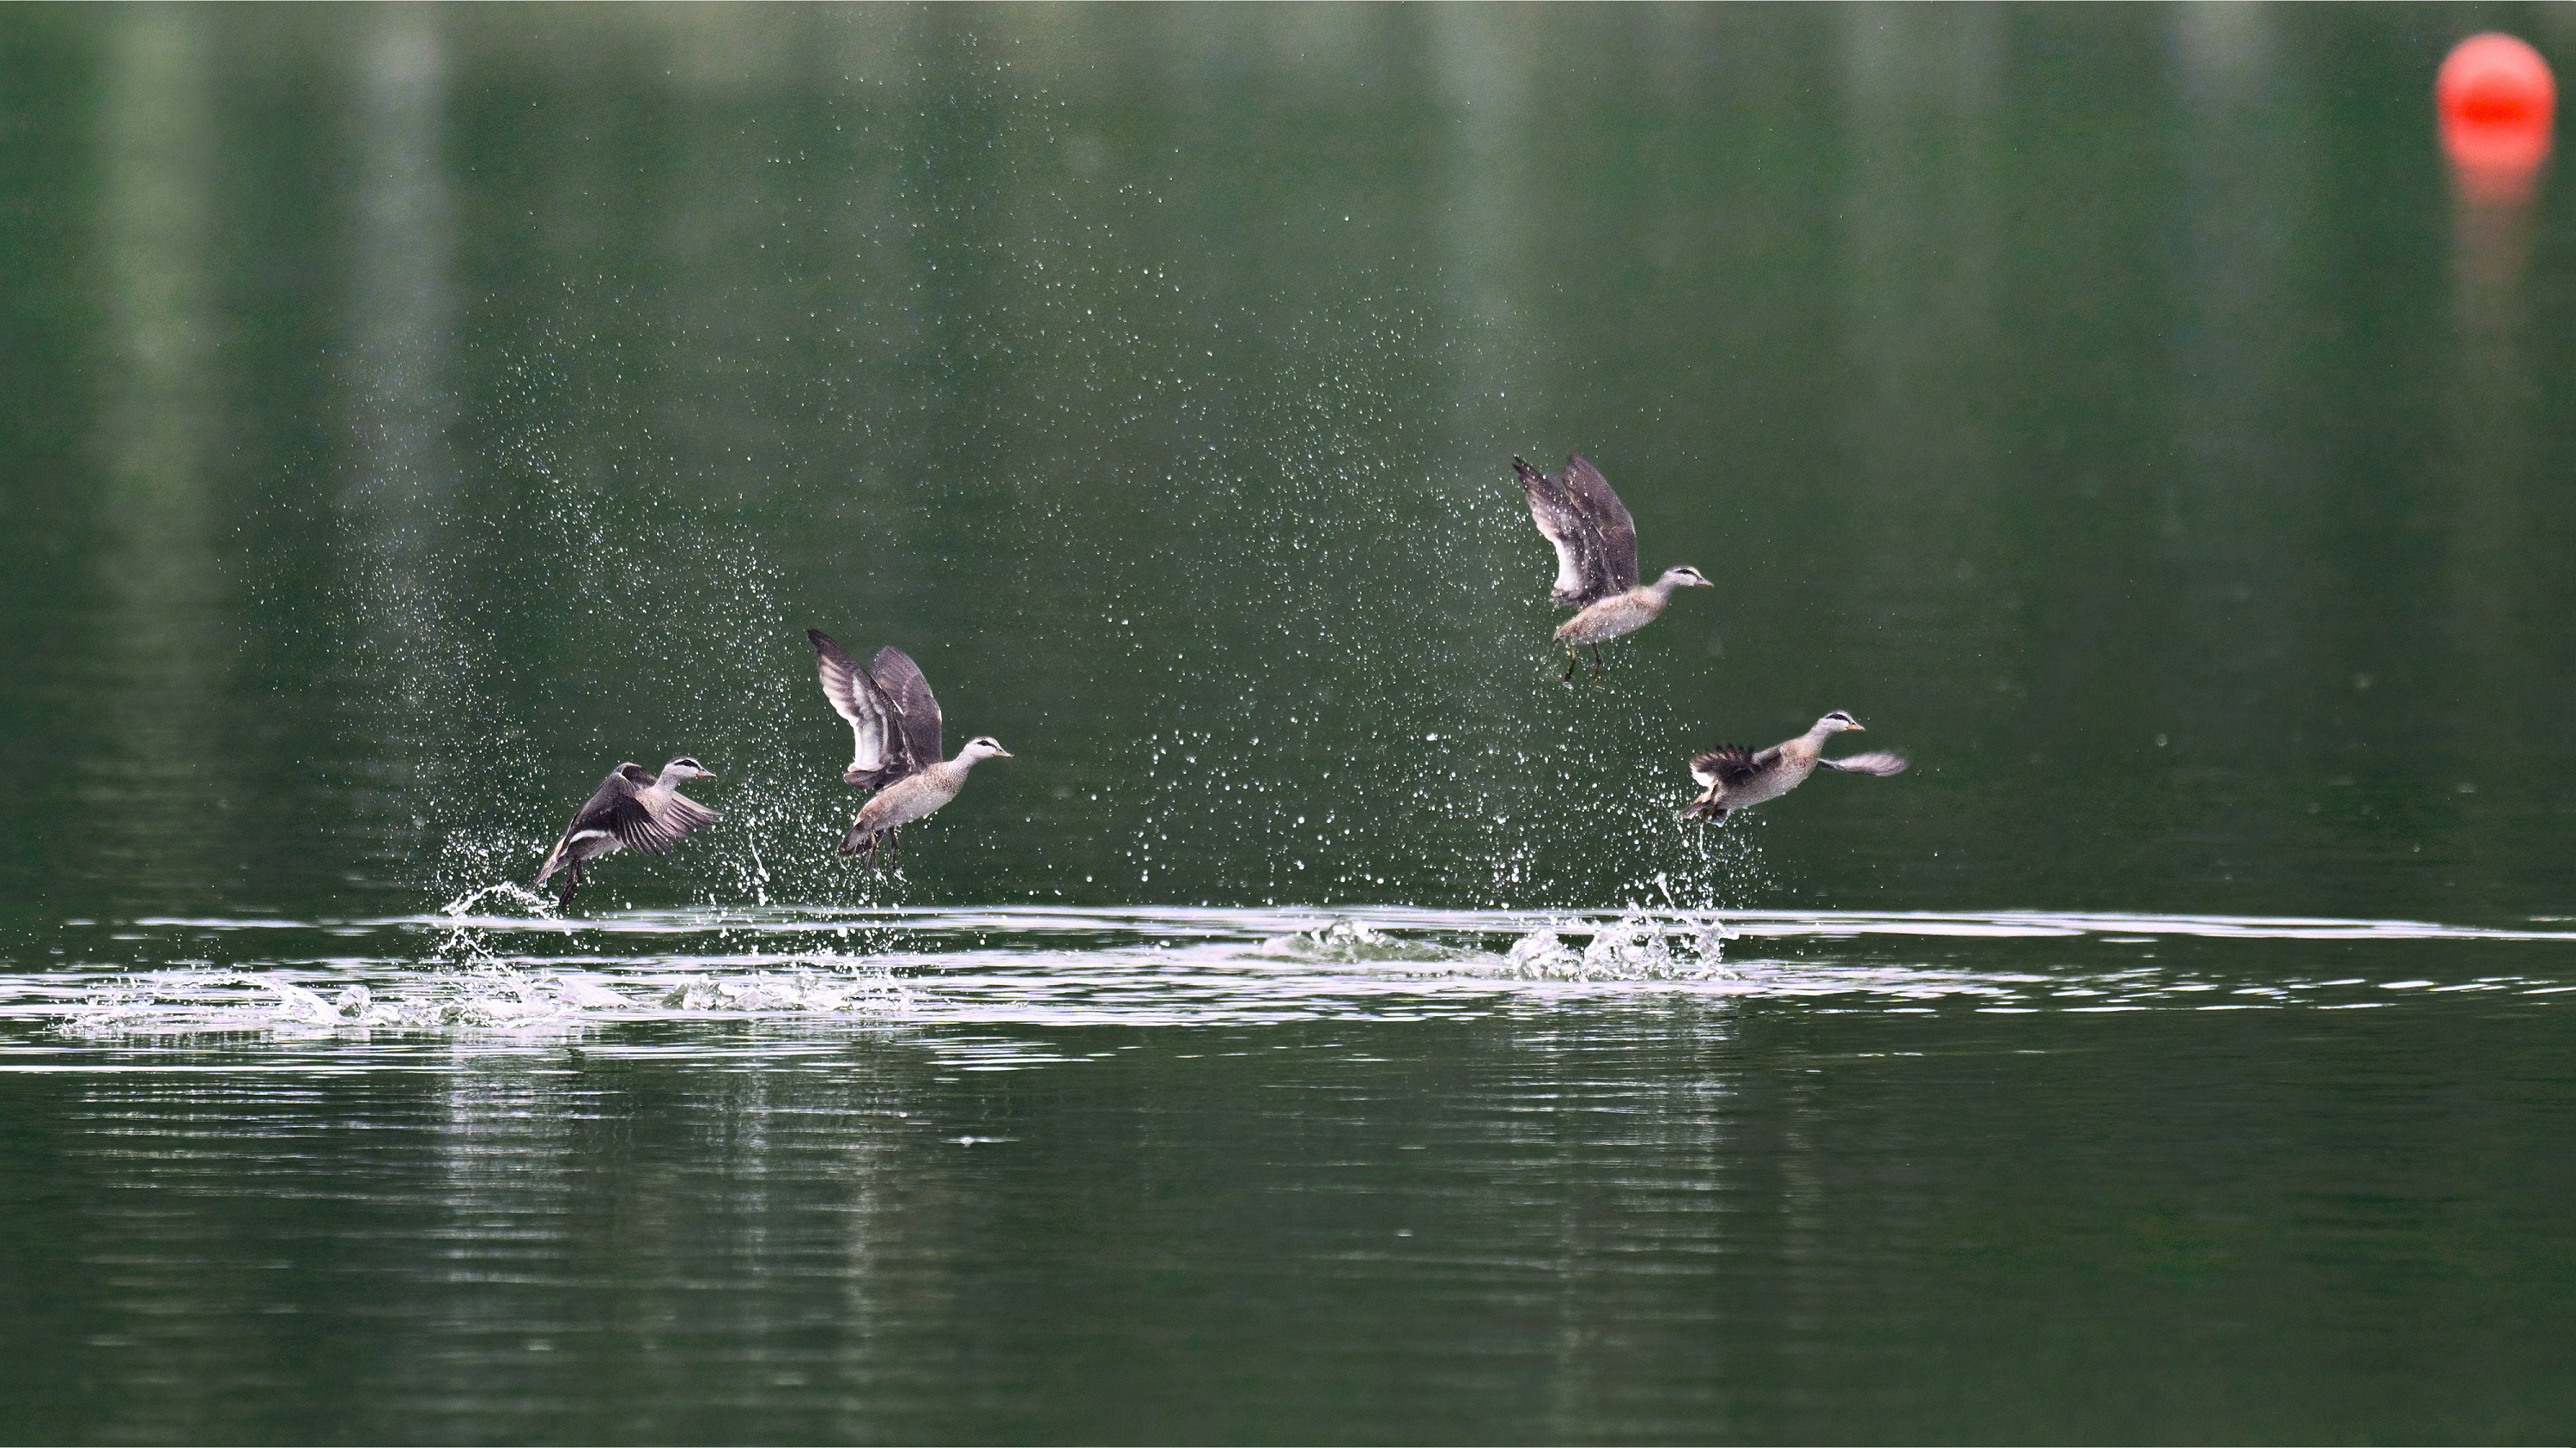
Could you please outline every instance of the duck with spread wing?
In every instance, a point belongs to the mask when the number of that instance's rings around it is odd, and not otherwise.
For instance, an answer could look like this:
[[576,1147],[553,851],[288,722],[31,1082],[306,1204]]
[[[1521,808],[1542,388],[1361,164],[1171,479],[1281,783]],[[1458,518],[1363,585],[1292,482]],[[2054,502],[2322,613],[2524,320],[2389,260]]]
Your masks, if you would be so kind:
[[1908,760],[1889,752],[1873,752],[1828,759],[1821,754],[1823,742],[1834,733],[1864,729],[1849,713],[1837,709],[1820,718],[1805,734],[1756,753],[1732,744],[1696,755],[1689,762],[1690,771],[1705,791],[1676,814],[1679,819],[1723,820],[1730,813],[1773,799],[1802,784],[1817,767],[1884,778],[1907,770]]
[[580,883],[585,862],[624,848],[652,854],[666,853],[682,838],[718,820],[718,813],[678,793],[679,785],[691,779],[716,777],[695,759],[686,755],[671,758],[658,777],[635,762],[624,763],[608,776],[575,815],[545,859],[534,883],[540,890],[557,871],[569,871],[558,904],[568,906]]
[[1572,455],[1561,475],[1543,473],[1516,456],[1513,465],[1538,528],[1555,548],[1559,566],[1551,597],[1555,604],[1580,610],[1555,630],[1554,638],[1568,649],[1568,662],[1561,678],[1570,681],[1579,663],[1578,646],[1591,646],[1595,674],[1604,669],[1598,644],[1636,631],[1663,613],[1676,587],[1714,586],[1693,567],[1670,567],[1654,584],[1639,586],[1636,537],[1631,516],[1598,469],[1580,455]]
[[[898,648],[882,648],[865,668],[829,635],[809,628],[808,637],[816,651],[820,684],[833,709],[854,728],[855,752],[843,782],[877,792],[863,806],[839,847],[841,855],[864,854],[871,870],[892,862],[898,829],[936,811],[959,795],[973,765],[984,759],[1013,757],[992,738],[980,736],[969,741],[954,759],[941,759],[943,717],[924,675],[912,659]],[[879,859],[880,839],[885,847],[885,861]]]

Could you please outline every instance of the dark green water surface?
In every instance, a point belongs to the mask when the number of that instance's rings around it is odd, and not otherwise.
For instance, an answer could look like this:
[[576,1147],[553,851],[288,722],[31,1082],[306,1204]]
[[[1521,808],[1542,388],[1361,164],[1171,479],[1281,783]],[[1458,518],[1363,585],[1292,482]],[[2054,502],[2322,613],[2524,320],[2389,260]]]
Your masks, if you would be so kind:
[[[0,1441],[2563,1441],[2576,1423],[2576,743],[2576,185],[2473,205],[2445,174],[2428,93],[2447,45],[2491,25],[2576,60],[2567,11],[2492,7],[10,8],[0,21],[0,741]],[[810,626],[919,658],[950,725],[1010,746],[874,880],[837,859],[849,737],[813,684]],[[1551,562],[1508,469],[1582,450],[1634,509],[1647,572],[1686,561],[1713,577],[1569,690],[1548,645]],[[666,858],[611,858],[567,912],[520,889],[570,810],[615,762],[687,752],[723,822]],[[1778,740],[1839,707],[1916,765],[1897,779],[1827,776],[1716,831],[1675,824],[1693,749]]]

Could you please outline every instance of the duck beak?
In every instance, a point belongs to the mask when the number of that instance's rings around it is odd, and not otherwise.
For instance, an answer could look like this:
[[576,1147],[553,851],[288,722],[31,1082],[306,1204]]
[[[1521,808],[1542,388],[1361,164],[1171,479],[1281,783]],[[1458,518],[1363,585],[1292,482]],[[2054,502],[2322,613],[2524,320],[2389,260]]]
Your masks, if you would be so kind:
[[1015,757],[1009,751],[997,748],[995,752],[996,757],[1007,758]]
[[1865,726],[1861,725],[1856,721],[1852,721],[1846,726],[1848,731],[1855,732],[1866,732]]
[[698,777],[706,779],[714,779],[718,777],[714,771],[701,769]]

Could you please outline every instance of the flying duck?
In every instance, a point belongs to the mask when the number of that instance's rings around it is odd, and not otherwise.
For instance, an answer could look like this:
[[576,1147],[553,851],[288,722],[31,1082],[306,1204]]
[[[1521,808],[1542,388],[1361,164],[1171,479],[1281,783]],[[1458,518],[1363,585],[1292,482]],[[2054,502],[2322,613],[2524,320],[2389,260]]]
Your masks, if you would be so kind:
[[962,790],[972,766],[984,759],[1013,757],[990,736],[971,739],[954,759],[941,759],[942,720],[938,704],[918,666],[898,648],[882,648],[865,669],[829,635],[809,628],[808,636],[817,653],[820,684],[833,709],[854,728],[855,758],[842,777],[847,785],[878,791],[863,806],[838,849],[843,856],[865,852],[870,869],[879,868],[878,840],[883,835],[889,864],[897,843],[895,831],[940,809]]
[[1824,740],[1834,733],[1864,729],[1849,713],[1838,710],[1821,717],[1805,734],[1756,753],[1730,744],[1692,757],[1688,767],[1705,792],[1677,813],[1678,819],[1722,820],[1732,812],[1776,798],[1802,783],[1819,765],[1838,771],[1885,777],[1904,772],[1909,762],[1894,753],[1874,752],[1829,759],[1820,754]]
[[1633,632],[1660,616],[1677,586],[1714,586],[1694,568],[1679,565],[1666,571],[1655,583],[1639,587],[1636,542],[1632,517],[1599,471],[1580,455],[1571,455],[1562,475],[1546,475],[1515,456],[1512,462],[1539,531],[1555,546],[1559,567],[1551,595],[1553,603],[1580,610],[1555,630],[1554,638],[1568,648],[1568,663],[1561,678],[1570,681],[1580,661],[1576,646],[1591,645],[1595,674],[1604,668],[1598,644]]
[[559,869],[569,871],[558,905],[568,905],[579,885],[584,862],[623,849],[663,854],[682,838],[718,820],[719,814],[676,792],[680,784],[691,779],[716,777],[693,758],[681,755],[668,761],[658,778],[638,764],[625,762],[609,775],[573,817],[543,863],[534,883],[540,890]]

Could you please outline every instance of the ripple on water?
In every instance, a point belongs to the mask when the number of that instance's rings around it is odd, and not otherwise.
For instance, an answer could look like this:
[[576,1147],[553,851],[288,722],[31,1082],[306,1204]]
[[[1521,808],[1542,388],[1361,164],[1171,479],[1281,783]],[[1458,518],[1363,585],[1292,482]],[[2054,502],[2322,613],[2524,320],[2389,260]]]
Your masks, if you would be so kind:
[[2576,988],[2576,931],[2476,929],[2407,921],[2044,913],[1630,912],[1616,915],[1412,909],[716,908],[563,918],[516,886],[487,890],[437,914],[344,920],[182,918],[64,923],[65,966],[12,976],[0,1017],[59,1043],[140,1043],[223,1036],[304,1040],[431,1036],[469,1042],[561,1038],[645,1021],[918,1027],[1256,1024],[1318,1019],[1413,1020],[1568,1007],[1586,999],[1660,995],[1795,1000],[1832,1010],[2119,1011],[2376,1007],[2416,994],[2485,993],[2547,1003]]

